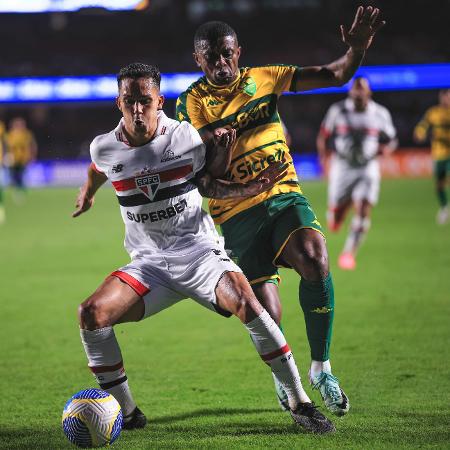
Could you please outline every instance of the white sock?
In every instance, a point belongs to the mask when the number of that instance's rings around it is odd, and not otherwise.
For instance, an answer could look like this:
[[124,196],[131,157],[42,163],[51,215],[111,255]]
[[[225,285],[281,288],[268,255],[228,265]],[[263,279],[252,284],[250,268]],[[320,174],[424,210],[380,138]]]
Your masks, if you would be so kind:
[[371,222],[369,217],[354,216],[351,222],[350,230],[348,236],[344,245],[343,253],[351,253],[355,254],[359,247],[363,241],[370,227]]
[[290,408],[295,409],[299,403],[312,402],[303,388],[297,367],[293,356],[283,334],[265,309],[260,316],[245,325],[257,350],[264,362],[269,365],[273,373],[283,387],[288,397]]
[[126,416],[132,413],[136,407],[128,384],[127,377],[124,370],[122,357],[119,345],[112,327],[106,327],[95,330],[90,330],[80,329],[80,335],[88,360],[88,365],[101,388],[114,396],[121,406],[123,415]]
[[331,373],[331,365],[329,360],[323,361],[318,361],[312,360],[311,362],[310,373],[310,377],[315,377],[319,376],[321,372]]

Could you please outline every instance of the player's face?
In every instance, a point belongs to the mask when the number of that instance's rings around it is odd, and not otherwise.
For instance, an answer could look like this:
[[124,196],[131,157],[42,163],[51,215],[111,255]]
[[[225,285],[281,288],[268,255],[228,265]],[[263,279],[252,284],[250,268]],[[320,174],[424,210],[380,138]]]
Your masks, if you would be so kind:
[[126,78],[121,81],[119,92],[119,96],[117,99],[117,105],[123,116],[126,130],[130,135],[136,137],[152,137],[157,127],[157,111],[161,109],[163,104],[164,98],[160,95],[159,88],[154,84],[150,78],[140,78],[136,79]]
[[232,82],[237,77],[239,59],[241,48],[234,37],[230,36],[220,37],[216,42],[201,41],[198,50],[193,54],[196,62],[211,82],[217,85],[223,86]]
[[356,110],[365,110],[371,97],[371,90],[367,80],[363,79],[357,79],[353,84],[350,90],[349,94],[354,103]]
[[450,107],[450,89],[448,89],[440,92],[439,97],[441,105],[445,107]]

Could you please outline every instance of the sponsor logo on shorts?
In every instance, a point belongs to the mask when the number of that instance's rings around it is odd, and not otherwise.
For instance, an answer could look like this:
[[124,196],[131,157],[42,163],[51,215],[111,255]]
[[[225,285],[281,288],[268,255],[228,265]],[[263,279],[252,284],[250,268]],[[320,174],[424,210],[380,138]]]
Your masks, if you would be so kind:
[[146,213],[133,213],[127,210],[127,217],[130,221],[143,224],[147,222],[156,222],[162,220],[166,220],[171,218],[178,214],[180,214],[187,208],[187,203],[184,199],[179,202],[175,204],[164,209],[154,211],[150,211]]

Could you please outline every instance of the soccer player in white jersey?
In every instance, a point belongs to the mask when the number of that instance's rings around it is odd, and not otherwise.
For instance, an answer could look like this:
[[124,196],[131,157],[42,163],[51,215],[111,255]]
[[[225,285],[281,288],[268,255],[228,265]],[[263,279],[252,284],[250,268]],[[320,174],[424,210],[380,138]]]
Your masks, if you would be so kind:
[[356,253],[370,227],[370,217],[371,209],[378,201],[380,182],[380,170],[378,156],[392,152],[397,146],[396,133],[389,110],[370,99],[372,93],[368,80],[363,77],[356,77],[351,87],[348,98],[332,105],[329,109],[322,123],[317,139],[317,147],[321,164],[325,167],[330,153],[328,195],[328,226],[331,231],[338,231],[344,219],[349,207],[353,205],[355,211],[343,250],[338,259],[338,264],[341,269],[352,270],[356,267]]
[[[213,179],[207,172],[208,164],[205,160],[205,145],[192,124],[168,119],[162,111],[163,99],[159,92],[160,74],[156,67],[135,63],[122,69],[118,75],[119,94],[117,104],[124,117],[113,131],[95,138],[90,149],[92,161],[87,180],[80,190],[73,216],[78,216],[92,207],[95,192],[108,178],[115,189],[126,231],[125,246],[131,257],[130,263],[112,273],[89,298],[80,305],[79,316],[81,338],[88,360],[88,364],[101,388],[114,395],[123,409],[125,430],[146,426],[146,418],[136,405],[129,387],[121,353],[113,328],[116,324],[144,319],[185,298],[191,298],[207,308],[226,316],[236,315],[248,330],[257,351],[283,385],[288,395],[292,418],[302,429],[317,433],[326,433],[334,430],[333,424],[317,410],[303,389],[294,359],[282,333],[270,316],[259,303],[242,271],[227,255],[210,217],[202,208],[202,195],[220,198],[254,195],[272,187],[285,173],[282,164],[273,164],[254,180],[246,184],[232,183]],[[221,129],[216,134],[216,150],[227,151],[235,140],[235,131]]]

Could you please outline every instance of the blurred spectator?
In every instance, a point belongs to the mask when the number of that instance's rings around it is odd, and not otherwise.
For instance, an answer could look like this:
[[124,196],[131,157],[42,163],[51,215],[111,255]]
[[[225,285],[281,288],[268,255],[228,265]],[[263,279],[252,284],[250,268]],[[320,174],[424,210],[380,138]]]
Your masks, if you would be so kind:
[[7,161],[10,171],[12,183],[17,190],[18,200],[25,189],[24,178],[24,174],[27,164],[36,158],[37,152],[37,147],[34,135],[27,127],[25,120],[21,117],[16,117],[11,120],[9,129],[6,134],[7,156]]
[[448,200],[446,191],[447,185],[447,177],[450,172],[450,89],[442,89],[439,94],[439,104],[428,109],[423,117],[414,130],[414,137],[417,142],[422,143],[426,141],[429,134],[431,138],[431,147],[432,157],[434,161],[434,171],[436,191],[438,197],[440,208],[436,216],[437,223],[442,225],[448,222],[450,218],[450,211],[448,205]]

